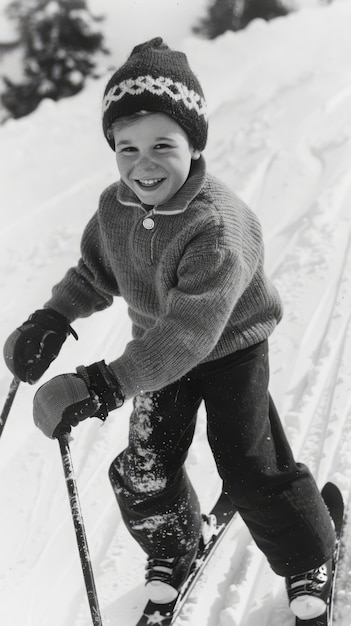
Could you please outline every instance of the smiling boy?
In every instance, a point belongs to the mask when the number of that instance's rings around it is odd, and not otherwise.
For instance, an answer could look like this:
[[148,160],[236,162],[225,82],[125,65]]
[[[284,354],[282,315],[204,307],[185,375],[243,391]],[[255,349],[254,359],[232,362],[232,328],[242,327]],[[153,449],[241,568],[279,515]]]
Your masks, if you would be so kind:
[[[152,207],[156,210],[159,205],[165,205],[177,192],[183,185],[188,177],[192,161],[200,158],[200,151],[193,148],[189,142],[188,136],[178,123],[164,113],[155,113],[151,114],[145,111],[114,122],[108,134],[113,137],[115,148],[117,164],[121,179],[134,192],[141,202]],[[147,120],[142,119],[148,114]]]
[[269,375],[268,338],[283,315],[280,297],[265,273],[261,227],[254,213],[216,178],[207,173],[202,153],[207,141],[206,102],[200,85],[183,54],[169,49],[159,37],[135,48],[125,64],[115,72],[106,86],[103,104],[103,128],[106,139],[115,152],[120,179],[102,192],[99,208],[83,232],[80,260],[54,288],[50,301],[9,337],[4,350],[7,365],[19,378],[31,383],[37,380],[53,360],[71,331],[70,322],[110,306],[115,295],[126,299],[134,335],[121,355],[107,365],[104,361],[53,378],[37,391],[34,401],[34,421],[47,436],[54,438],[90,416],[105,417],[129,398],[133,398],[128,447],[111,463],[110,479],[127,528],[147,554],[147,589],[152,600],[166,603],[175,598],[194,561],[201,532],[201,513],[198,499],[183,466],[194,434],[197,411],[202,401],[206,405],[208,438],[224,488],[277,575],[285,576],[292,609],[304,619],[323,613],[331,579],[331,561],[335,540],[331,519],[308,467],[295,462],[268,390]]

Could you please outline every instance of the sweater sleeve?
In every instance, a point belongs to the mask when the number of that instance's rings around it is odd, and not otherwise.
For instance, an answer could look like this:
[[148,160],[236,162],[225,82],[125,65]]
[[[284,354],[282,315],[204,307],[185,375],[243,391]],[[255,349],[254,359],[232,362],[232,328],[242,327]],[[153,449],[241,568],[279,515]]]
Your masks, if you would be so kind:
[[222,242],[218,236],[219,228],[211,230],[207,223],[202,233],[191,242],[184,254],[178,267],[178,281],[176,286],[169,291],[166,308],[156,325],[145,333],[142,338],[132,340],[121,357],[110,364],[127,397],[131,397],[141,390],[152,391],[159,389],[175,381],[201,362],[213,350],[219,339],[238,300],[250,282],[258,262],[259,252],[257,247],[256,258],[245,258],[239,236],[235,245],[230,242]]
[[113,301],[113,297],[119,295],[118,286],[107,259],[102,235],[99,223],[99,213],[97,212],[90,220],[83,233],[81,244],[81,257],[78,262],[77,266],[70,268],[62,280],[53,287],[51,299],[44,305],[54,309],[66,317],[71,322],[80,317],[86,317],[111,305]]

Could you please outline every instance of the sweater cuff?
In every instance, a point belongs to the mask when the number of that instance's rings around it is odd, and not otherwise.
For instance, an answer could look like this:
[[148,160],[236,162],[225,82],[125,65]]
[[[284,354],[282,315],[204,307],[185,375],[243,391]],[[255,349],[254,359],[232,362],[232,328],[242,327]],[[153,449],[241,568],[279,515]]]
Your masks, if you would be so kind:
[[53,298],[47,302],[45,303],[43,308],[48,309],[52,309],[56,311],[58,313],[64,316],[70,324],[75,321],[80,317],[79,314],[76,314],[72,312],[72,308],[66,307],[61,304],[63,303],[59,303]]
[[108,366],[111,369],[121,388],[121,390],[126,400],[130,399],[143,390],[138,386],[130,373],[135,371],[135,367],[133,363],[128,359],[124,355],[116,360],[109,363]]

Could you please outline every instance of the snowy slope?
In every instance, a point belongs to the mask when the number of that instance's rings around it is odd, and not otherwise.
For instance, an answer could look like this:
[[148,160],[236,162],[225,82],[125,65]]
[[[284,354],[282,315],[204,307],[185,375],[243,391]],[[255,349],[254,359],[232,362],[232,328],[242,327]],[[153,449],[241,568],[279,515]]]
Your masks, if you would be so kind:
[[[351,293],[350,209],[351,185],[351,40],[349,34],[351,3],[341,2],[322,8],[313,8],[267,23],[257,20],[244,32],[227,34],[213,42],[186,40],[182,46],[201,79],[209,100],[211,119],[210,139],[206,153],[209,169],[225,181],[254,208],[263,223],[268,270],[284,299],[285,317],[271,339],[271,388],[298,459],[308,463],[321,486],[327,479],[336,481],[348,502],[351,485],[350,329]],[[77,258],[81,229],[95,209],[100,190],[116,177],[114,158],[100,133],[100,99],[104,81],[90,83],[82,95],[57,103],[45,102],[36,113],[0,128],[0,188],[1,200],[0,265],[0,342],[35,309],[44,303],[54,282]],[[0,443],[0,623],[16,626],[89,626],[89,616],[57,443],[44,438],[33,426],[31,414],[32,397],[37,387],[21,386]],[[130,404],[111,415],[105,426],[93,419],[76,430],[71,447],[105,626],[132,626],[143,598],[143,556],[125,532],[106,476],[109,464],[126,443]],[[286,603],[282,580],[273,575],[241,525],[230,535],[179,621],[179,626],[292,626],[293,622]],[[111,309],[75,324],[80,343],[69,338],[60,356],[42,380],[102,358],[110,359],[121,353],[131,331],[123,302],[117,301]],[[196,437],[187,464],[205,510],[209,507],[218,487],[218,480],[206,442],[204,416],[201,411]],[[350,531],[347,527],[336,610],[336,626],[350,626],[351,599],[348,576],[351,565]],[[11,379],[5,365],[0,371],[0,396],[4,399]]]

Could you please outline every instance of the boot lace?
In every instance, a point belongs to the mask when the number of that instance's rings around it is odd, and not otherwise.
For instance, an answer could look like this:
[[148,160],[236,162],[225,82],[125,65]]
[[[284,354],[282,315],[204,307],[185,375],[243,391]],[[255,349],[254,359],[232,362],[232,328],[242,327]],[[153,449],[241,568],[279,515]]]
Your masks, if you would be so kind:
[[146,567],[146,581],[155,580],[159,580],[163,582],[169,582],[172,578],[173,570],[175,563],[175,557],[171,557],[167,558],[152,558],[148,559]]
[[324,564],[319,567],[308,571],[302,574],[291,576],[289,580],[289,586],[291,591],[294,595],[298,595],[303,592],[311,593],[312,592],[320,592],[323,587],[328,581],[328,572],[326,564]]

